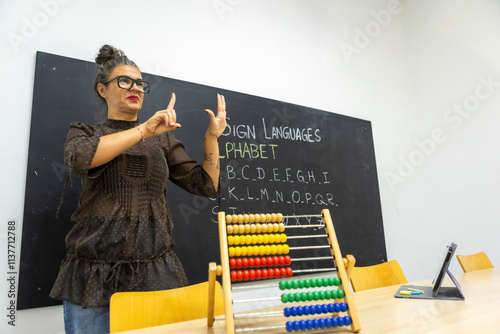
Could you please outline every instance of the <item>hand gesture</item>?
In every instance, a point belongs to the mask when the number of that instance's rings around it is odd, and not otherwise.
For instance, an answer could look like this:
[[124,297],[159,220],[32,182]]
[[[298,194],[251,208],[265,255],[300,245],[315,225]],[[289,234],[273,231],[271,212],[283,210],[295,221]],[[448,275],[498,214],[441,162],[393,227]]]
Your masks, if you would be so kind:
[[149,119],[144,123],[147,131],[152,135],[157,135],[161,134],[165,132],[172,131],[182,126],[176,122],[176,113],[174,107],[176,101],[176,97],[173,92],[171,99],[166,109],[158,111]]
[[213,112],[209,109],[205,109],[210,118],[210,122],[209,127],[207,131],[207,135],[215,137],[219,137],[224,131],[226,127],[226,106],[225,99],[223,95],[217,94],[218,105],[217,106],[217,115],[215,116]]

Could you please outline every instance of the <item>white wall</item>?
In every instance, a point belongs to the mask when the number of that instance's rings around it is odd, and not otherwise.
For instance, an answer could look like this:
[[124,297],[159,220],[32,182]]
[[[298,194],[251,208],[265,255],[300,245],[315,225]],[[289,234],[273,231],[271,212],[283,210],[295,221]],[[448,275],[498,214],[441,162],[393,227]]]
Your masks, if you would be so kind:
[[[500,141],[498,108],[500,104],[500,20],[500,2],[493,0],[354,1],[350,0],[231,0],[125,1],[27,0],[0,2],[0,57],[2,69],[1,110],[2,115],[0,225],[0,333],[63,333],[61,307],[53,307],[16,312],[16,327],[8,325],[7,247],[7,224],[10,219],[17,220],[17,264],[19,257],[35,59],[36,50],[92,61],[101,44],[108,43],[121,48],[146,71],[160,75],[265,97],[370,120],[373,128],[388,258],[399,260],[410,282],[433,277],[445,245],[453,241],[459,245],[458,252],[464,254],[485,250],[495,266],[500,264],[500,255],[496,248],[500,203],[500,162],[497,145]],[[461,270],[455,259],[451,270],[459,274]]]

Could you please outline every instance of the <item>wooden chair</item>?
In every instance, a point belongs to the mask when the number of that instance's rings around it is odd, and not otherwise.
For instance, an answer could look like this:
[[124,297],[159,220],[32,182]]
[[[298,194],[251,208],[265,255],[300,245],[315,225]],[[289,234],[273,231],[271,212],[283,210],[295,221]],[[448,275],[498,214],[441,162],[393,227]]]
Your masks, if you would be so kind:
[[224,302],[221,284],[216,279],[217,270],[222,270],[214,263],[210,263],[209,268],[209,281],[176,289],[158,291],[138,292],[122,292],[113,294],[110,301],[110,332],[113,333],[149,327],[190,320],[198,319],[207,317],[207,326],[212,328],[214,317],[215,316],[224,314]]
[[403,284],[408,282],[399,264],[395,259],[387,262],[371,266],[361,267],[354,267],[350,276],[352,287],[355,292],[393,285]]
[[456,255],[457,259],[459,262],[464,272],[467,272],[479,270],[494,268],[493,264],[491,262],[487,256],[484,252],[480,252],[470,255]]

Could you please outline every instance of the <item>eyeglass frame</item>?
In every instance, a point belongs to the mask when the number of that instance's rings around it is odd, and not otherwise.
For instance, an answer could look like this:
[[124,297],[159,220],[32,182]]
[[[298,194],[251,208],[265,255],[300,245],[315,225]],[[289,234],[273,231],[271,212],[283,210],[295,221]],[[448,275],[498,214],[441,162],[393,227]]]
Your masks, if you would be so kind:
[[[102,83],[103,84],[107,84],[114,80],[117,80],[117,84],[119,88],[127,90],[131,90],[133,88],[134,84],[138,87],[140,87],[139,84],[140,82],[147,84],[147,92],[145,88],[144,88],[142,92],[140,90],[138,91],[144,94],[148,94],[150,90],[152,84],[148,82],[141,79],[134,79],[124,75],[118,75]],[[132,80],[132,83],[129,89],[120,86],[119,79],[121,79],[122,78],[126,78]]]

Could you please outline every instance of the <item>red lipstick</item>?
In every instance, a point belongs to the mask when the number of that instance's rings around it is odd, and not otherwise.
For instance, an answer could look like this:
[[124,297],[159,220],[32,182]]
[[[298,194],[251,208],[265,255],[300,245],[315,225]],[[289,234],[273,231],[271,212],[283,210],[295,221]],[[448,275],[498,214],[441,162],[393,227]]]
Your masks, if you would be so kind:
[[130,96],[126,98],[129,99],[133,101],[137,102],[139,101],[139,97],[137,96]]

